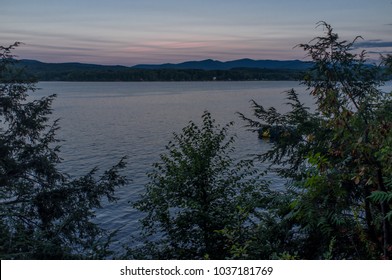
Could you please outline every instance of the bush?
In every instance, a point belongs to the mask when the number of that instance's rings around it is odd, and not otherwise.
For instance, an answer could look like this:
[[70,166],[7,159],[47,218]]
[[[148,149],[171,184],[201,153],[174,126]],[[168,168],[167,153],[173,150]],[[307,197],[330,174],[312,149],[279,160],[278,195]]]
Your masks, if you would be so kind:
[[174,134],[174,139],[166,146],[167,152],[161,155],[161,161],[154,165],[154,171],[149,174],[150,181],[146,186],[146,192],[139,201],[135,203],[134,207],[146,213],[146,217],[142,220],[143,230],[143,246],[136,250],[130,250],[130,255],[137,258],[178,259],[222,259],[231,255],[234,242],[243,244],[246,240],[248,230],[254,221],[257,208],[266,190],[266,183],[260,179],[250,161],[243,161],[237,162],[229,156],[234,150],[232,146],[234,138],[228,136],[228,129],[231,124],[221,127],[215,123],[210,114],[206,111],[202,117],[203,121],[201,128],[192,121],[182,130],[182,134]]

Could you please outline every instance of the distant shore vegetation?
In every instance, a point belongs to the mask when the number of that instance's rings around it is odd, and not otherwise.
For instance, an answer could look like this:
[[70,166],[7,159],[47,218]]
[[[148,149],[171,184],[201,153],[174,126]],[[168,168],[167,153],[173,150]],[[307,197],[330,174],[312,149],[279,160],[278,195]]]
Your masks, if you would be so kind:
[[[19,71],[23,71],[23,75],[27,78],[33,77],[38,81],[64,81],[87,82],[113,82],[117,81],[132,82],[140,82],[173,81],[177,82],[186,81],[301,81],[312,66],[313,62],[297,61],[288,61],[248,60],[252,63],[231,63],[235,66],[242,65],[242,67],[234,67],[229,69],[219,66],[228,64],[220,62],[216,68],[209,65],[209,60],[197,62],[189,62],[178,64],[144,65],[131,67],[121,66],[110,66],[93,64],[75,63],[45,63],[34,60],[19,60],[15,65]],[[392,75],[385,73],[385,67],[379,67],[369,64],[365,67],[376,68],[383,80],[392,80]]]

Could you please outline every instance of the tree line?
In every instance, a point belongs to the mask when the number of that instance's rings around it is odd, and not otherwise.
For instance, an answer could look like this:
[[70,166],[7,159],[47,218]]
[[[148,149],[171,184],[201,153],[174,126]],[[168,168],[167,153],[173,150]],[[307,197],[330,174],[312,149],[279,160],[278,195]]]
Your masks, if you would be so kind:
[[62,65],[42,67],[44,66],[37,66],[33,63],[22,62],[18,65],[23,66],[26,77],[33,76],[39,81],[130,81],[134,82],[145,81],[234,81],[273,80],[300,80],[304,73],[304,70],[286,69],[271,69],[249,68],[235,68],[228,70],[212,70],[190,69],[139,69],[123,67],[111,67],[107,66],[95,67],[82,67],[76,66],[72,67],[60,66]]

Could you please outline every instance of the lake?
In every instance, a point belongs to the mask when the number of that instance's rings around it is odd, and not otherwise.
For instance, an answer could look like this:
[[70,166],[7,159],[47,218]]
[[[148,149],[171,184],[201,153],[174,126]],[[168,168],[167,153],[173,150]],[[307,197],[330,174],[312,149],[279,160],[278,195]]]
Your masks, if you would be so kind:
[[[107,205],[97,211],[97,220],[104,228],[113,229],[123,227],[118,236],[119,242],[123,243],[139,230],[138,220],[142,215],[130,207],[129,201],[135,201],[142,192],[147,181],[146,173],[151,170],[153,163],[159,161],[159,154],[165,151],[165,146],[172,138],[173,132],[179,132],[191,120],[200,124],[202,113],[207,109],[218,122],[223,125],[231,121],[236,122],[230,133],[237,136],[235,144],[236,150],[232,157],[239,159],[248,158],[252,154],[260,153],[269,149],[270,145],[267,141],[258,139],[257,135],[246,130],[244,123],[235,112],[241,112],[248,116],[252,115],[250,100],[254,100],[266,107],[273,106],[282,111],[287,111],[285,91],[294,88],[303,93],[301,97],[304,103],[311,105],[313,100],[306,92],[305,87],[299,86],[298,82],[285,82],[256,81],[252,82],[43,82],[37,83],[40,90],[32,95],[36,97],[57,94],[53,107],[53,119],[59,118],[60,129],[56,135],[63,141],[60,155],[63,161],[59,167],[71,176],[81,176],[96,166],[102,171],[116,164],[123,156],[127,156],[127,167],[124,174],[131,180],[128,186],[118,190],[116,194],[121,199],[116,203]],[[279,188],[285,183],[274,174],[268,174],[267,179],[272,181],[272,186]]]

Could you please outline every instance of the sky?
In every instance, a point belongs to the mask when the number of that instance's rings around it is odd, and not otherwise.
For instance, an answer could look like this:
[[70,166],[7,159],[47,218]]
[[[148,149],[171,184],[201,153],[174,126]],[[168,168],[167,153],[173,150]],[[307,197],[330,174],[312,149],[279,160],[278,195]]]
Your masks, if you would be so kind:
[[323,35],[323,29],[315,27],[320,20],[330,24],[343,40],[351,40],[359,35],[363,37],[358,43],[357,48],[366,48],[370,56],[377,57],[379,53],[392,53],[392,0],[386,0],[211,0],[63,0],[0,0],[0,45],[7,46],[16,41],[24,43],[13,52],[21,59],[34,59],[46,62],[78,62],[111,65],[123,65],[130,66],[142,63],[152,64],[167,63],[177,63],[185,61],[211,59],[226,61],[244,58],[288,60],[295,59],[306,60],[305,51],[294,47],[301,43],[308,43],[312,38]]

